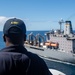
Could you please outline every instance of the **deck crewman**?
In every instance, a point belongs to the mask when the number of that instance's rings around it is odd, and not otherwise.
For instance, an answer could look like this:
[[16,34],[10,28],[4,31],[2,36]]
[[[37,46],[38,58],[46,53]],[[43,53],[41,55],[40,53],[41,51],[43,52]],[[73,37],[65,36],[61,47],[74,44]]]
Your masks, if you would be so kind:
[[52,75],[50,71],[49,71],[47,66],[43,59],[42,59],[38,56],[37,55],[27,51],[25,47],[24,48],[24,43],[26,39],[26,27],[24,22],[20,19],[14,18],[10,18],[12,19],[8,19],[5,23],[3,29],[3,35],[4,33],[3,37],[6,47],[0,50],[0,75]]

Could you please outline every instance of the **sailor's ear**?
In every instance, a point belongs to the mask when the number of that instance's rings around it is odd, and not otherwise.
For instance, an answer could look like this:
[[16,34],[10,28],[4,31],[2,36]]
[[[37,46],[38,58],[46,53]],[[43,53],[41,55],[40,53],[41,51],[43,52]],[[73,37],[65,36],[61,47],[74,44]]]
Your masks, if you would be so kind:
[[3,41],[6,42],[6,39],[4,34],[3,37]]

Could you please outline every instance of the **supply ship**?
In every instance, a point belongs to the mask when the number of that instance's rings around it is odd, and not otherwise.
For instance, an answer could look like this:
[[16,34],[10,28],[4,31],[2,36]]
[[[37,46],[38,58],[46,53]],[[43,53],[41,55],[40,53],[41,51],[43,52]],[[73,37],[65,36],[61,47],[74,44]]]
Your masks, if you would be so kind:
[[60,24],[60,29],[56,30],[52,30],[48,32],[45,33],[46,39],[46,41],[44,41],[44,37],[38,33],[36,36],[32,33],[28,34],[28,38],[25,42],[25,44],[24,44],[27,49],[27,50],[40,56],[41,57],[54,60],[61,61],[61,62],[75,64],[75,34],[73,32],[72,25],[71,21],[65,21],[64,24],[64,29],[62,32],[61,27],[61,23],[63,22],[59,22]]

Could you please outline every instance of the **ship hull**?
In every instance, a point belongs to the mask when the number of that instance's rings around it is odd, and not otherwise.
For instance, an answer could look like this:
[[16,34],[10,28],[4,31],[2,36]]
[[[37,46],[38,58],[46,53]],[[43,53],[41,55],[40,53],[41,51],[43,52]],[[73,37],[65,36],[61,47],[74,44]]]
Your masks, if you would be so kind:
[[[75,75],[75,71],[74,70],[75,70],[75,55],[73,53],[66,53],[66,52],[58,51],[58,50],[52,50],[52,49],[43,49],[43,48],[35,47],[35,46],[27,46],[27,45],[25,47],[29,52],[32,52],[32,53],[36,54],[41,57],[41,58],[44,59],[44,60],[46,63],[49,69],[53,69],[53,70],[56,70],[61,72],[64,73],[64,75]],[[55,74],[55,75],[57,75]],[[63,75],[63,74],[62,75]]]
[[75,75],[75,55],[72,53],[68,53],[56,50],[49,49],[45,49],[32,46],[26,46],[28,45],[25,46],[28,51],[38,55],[39,56],[43,59],[44,59],[44,60],[46,63],[49,69],[52,69],[57,70],[65,74],[66,75]]
[[37,47],[31,46],[26,46],[26,48],[27,50],[40,56],[41,57],[49,59],[57,60],[57,61],[70,64],[75,64],[75,54],[71,53],[69,53],[57,50],[51,49],[45,49]]

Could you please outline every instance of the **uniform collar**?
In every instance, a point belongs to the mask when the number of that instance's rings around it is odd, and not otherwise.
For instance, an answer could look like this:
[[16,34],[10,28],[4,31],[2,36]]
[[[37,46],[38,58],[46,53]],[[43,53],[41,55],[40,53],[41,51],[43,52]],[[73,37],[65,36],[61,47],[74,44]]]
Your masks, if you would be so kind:
[[0,52],[14,52],[23,53],[27,53],[27,51],[25,47],[20,45],[15,45],[17,46],[12,46],[6,47],[0,50]]

